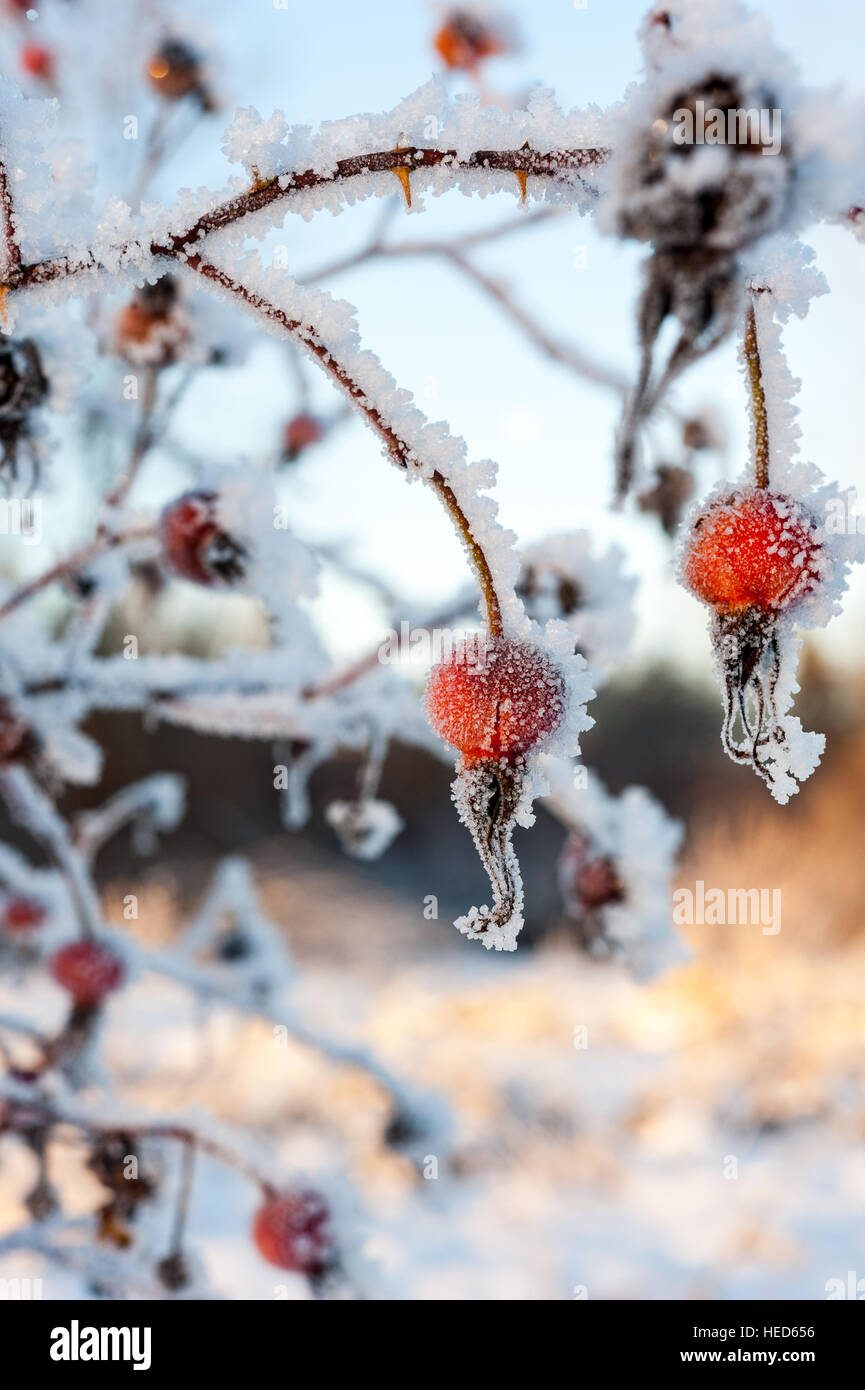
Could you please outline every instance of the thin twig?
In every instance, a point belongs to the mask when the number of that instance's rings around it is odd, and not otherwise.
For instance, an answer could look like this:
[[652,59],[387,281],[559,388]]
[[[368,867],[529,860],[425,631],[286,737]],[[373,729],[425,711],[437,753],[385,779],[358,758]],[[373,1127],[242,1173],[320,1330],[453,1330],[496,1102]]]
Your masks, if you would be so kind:
[[751,398],[754,433],[754,461],[755,483],[758,488],[765,489],[769,487],[770,477],[770,447],[767,408],[754,300],[750,299],[746,309],[744,341],[744,352]]
[[[277,306],[236,281],[220,268],[196,255],[191,255],[186,263],[189,268],[259,312],[276,324],[304,347],[350,399],[383,441],[389,454],[399,467],[406,469],[416,460],[412,449],[387,422],[346,368],[336,360],[312,327],[290,317]],[[436,469],[429,480],[449,514],[469,556],[476,573],[483,597],[489,631],[492,636],[500,636],[504,630],[501,609],[491,570],[482,546],[474,535],[469,521],[447,479]]]
[[81,571],[95,558],[109,550],[130,544],[153,535],[152,524],[116,533],[104,531],[92,541],[74,551],[45,571],[21,585],[0,605],[0,622],[21,605],[57,581],[62,580]]
[[158,374],[155,368],[149,367],[144,370],[141,395],[139,416],[133,440],[130,458],[125,469],[105,499],[104,508],[109,509],[120,507],[133,486],[142,463],[153,441],[152,419],[155,406]]
[[82,934],[92,936],[102,928],[103,919],[99,899],[88,872],[86,862],[73,843],[66,823],[48,796],[25,767],[7,767],[0,775],[0,793],[8,805],[12,818],[48,849],[66,883]]
[[169,1258],[181,1255],[191,1196],[197,1146],[197,1140],[191,1135],[183,1144],[181,1175],[169,1250]]

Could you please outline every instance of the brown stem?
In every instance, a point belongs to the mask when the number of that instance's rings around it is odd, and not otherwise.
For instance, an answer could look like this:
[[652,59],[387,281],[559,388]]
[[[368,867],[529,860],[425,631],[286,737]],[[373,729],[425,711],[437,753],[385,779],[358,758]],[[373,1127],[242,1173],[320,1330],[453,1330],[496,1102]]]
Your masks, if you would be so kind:
[[[390,456],[399,467],[406,469],[417,459],[410,445],[400,437],[366,395],[344,366],[336,360],[312,327],[290,317],[275,305],[237,282],[216,266],[197,255],[190,255],[185,262],[188,267],[269,318],[302,345],[344,392],[383,441]],[[445,477],[436,470],[428,480],[441,499],[453,522],[474,567],[482,593],[489,631],[492,636],[501,636],[503,631],[501,609],[489,563],[453,490]]]
[[744,350],[751,398],[754,430],[754,461],[755,483],[759,489],[769,488],[770,476],[770,448],[767,410],[754,301],[750,300],[746,310],[744,340]]

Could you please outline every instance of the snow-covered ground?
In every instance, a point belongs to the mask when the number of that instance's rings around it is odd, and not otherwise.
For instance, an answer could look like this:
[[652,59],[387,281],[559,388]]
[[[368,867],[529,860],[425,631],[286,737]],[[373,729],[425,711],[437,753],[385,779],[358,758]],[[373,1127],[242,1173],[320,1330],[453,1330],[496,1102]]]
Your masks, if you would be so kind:
[[[304,929],[291,1003],[321,1036],[367,1046],[408,1088],[426,1128],[397,1152],[381,1143],[389,1105],[382,1089],[359,1070],[336,1065],[281,1039],[270,1024],[243,1018],[219,1005],[191,1004],[184,988],[145,974],[108,1009],[104,1056],[125,1100],[118,1113],[201,1121],[206,1134],[230,1135],[236,1151],[284,1182],[302,1176],[329,1196],[346,1273],[332,1294],[389,1299],[825,1298],[828,1282],[863,1268],[865,1212],[862,977],[865,954],[861,946],[810,954],[751,928],[733,928],[725,947],[697,942],[698,957],[642,986],[613,966],[588,962],[562,942],[502,959],[441,944],[448,926],[430,923],[426,946],[405,951],[405,911],[339,902],[344,931],[392,940],[393,952],[372,952],[377,965],[362,972],[307,947]],[[191,1205],[188,1246],[199,1272],[186,1297],[308,1298],[306,1281],[264,1264],[248,1236],[257,1193],[239,1172],[201,1156]],[[44,1297],[87,1297],[93,1278],[134,1298],[161,1296],[147,1268],[166,1248],[179,1158],[168,1145],[147,1147],[166,1183],[160,1199],[142,1205],[130,1251],[98,1247],[84,1258],[87,1277],[15,1248],[0,1260],[0,1278],[41,1277]],[[0,1139],[0,1240],[21,1225],[33,1160],[19,1140]],[[69,1216],[83,1218],[98,1205],[99,1191],[74,1144],[54,1144],[49,1165]],[[43,980],[3,990],[0,1011],[56,1019],[63,1013],[60,992]],[[87,1090],[73,1104],[119,1120],[111,1101]],[[49,1221],[43,1238],[89,1245],[86,1225],[59,1235]]]

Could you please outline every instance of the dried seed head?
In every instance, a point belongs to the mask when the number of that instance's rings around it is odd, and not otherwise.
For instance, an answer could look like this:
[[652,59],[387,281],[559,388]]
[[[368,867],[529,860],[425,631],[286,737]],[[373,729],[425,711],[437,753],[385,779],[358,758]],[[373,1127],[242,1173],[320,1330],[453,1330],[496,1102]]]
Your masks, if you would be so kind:
[[637,504],[642,512],[656,515],[667,535],[672,537],[677,534],[683,512],[694,491],[694,479],[689,469],[661,463],[657,465],[652,486],[638,495]]
[[791,206],[795,167],[785,132],[777,127],[778,100],[770,90],[726,73],[709,72],[703,80],[688,88],[660,94],[653,113],[649,111],[643,138],[622,154],[616,205],[616,222],[619,235],[650,243],[656,250],[708,250],[730,254],[783,225]]

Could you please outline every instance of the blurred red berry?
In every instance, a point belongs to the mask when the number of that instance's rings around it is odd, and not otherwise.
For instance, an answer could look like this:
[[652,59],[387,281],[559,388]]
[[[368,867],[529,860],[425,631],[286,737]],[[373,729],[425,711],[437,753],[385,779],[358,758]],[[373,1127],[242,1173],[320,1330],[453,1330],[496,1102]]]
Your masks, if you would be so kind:
[[611,857],[598,852],[590,842],[578,835],[571,835],[563,848],[559,863],[559,878],[564,899],[568,910],[579,915],[596,911],[610,904],[624,901],[624,886]]
[[153,284],[147,283],[136,291],[134,296],[118,313],[114,326],[114,346],[118,353],[133,362],[162,367],[170,365],[190,339],[190,326],[187,317],[180,309],[177,283],[173,275],[165,275]]
[[288,461],[294,461],[308,447],[320,441],[323,436],[322,424],[316,417],[308,413],[300,413],[287,422],[283,431],[283,457]]
[[329,1209],[324,1199],[314,1191],[305,1191],[297,1194],[279,1195],[268,1198],[255,1215],[253,1226],[253,1239],[259,1251],[268,1262],[280,1268],[299,1272],[314,1277],[322,1275],[332,1263],[334,1251],[329,1229]]
[[432,669],[427,687],[426,709],[433,728],[472,763],[498,759],[510,761],[526,753],[560,725],[565,711],[565,685],[561,673],[540,649],[511,639],[482,637],[458,644],[450,659]]
[[205,111],[214,109],[211,96],[205,84],[200,56],[185,42],[175,39],[166,39],[147,61],[146,75],[153,90],[164,100],[171,102],[179,101],[189,96],[195,97]]
[[718,609],[730,612],[752,609],[767,611],[783,610],[815,589],[820,579],[821,548],[811,516],[793,499],[752,487],[713,503],[695,522],[685,547],[682,564],[683,583],[700,599]]
[[39,44],[27,44],[22,49],[20,55],[20,65],[27,74],[38,80],[48,83],[53,81],[56,69],[54,54],[51,49]]
[[230,582],[243,576],[245,550],[223,531],[219,522],[216,493],[202,492],[188,492],[168,505],[162,513],[159,529],[164,561],[175,574],[192,582],[208,586],[219,580]]
[[32,899],[22,896],[16,896],[8,899],[5,904],[0,921],[4,930],[11,932],[27,932],[41,926],[45,919],[45,912],[41,904]]
[[463,10],[456,10],[449,15],[434,38],[434,47],[448,68],[474,71],[484,59],[506,51],[507,44],[503,36],[479,16]]
[[125,974],[122,960],[107,946],[97,941],[83,940],[74,942],[60,949],[53,957],[51,967],[55,981],[71,994],[77,1005],[94,1005],[99,1003],[122,983]]

